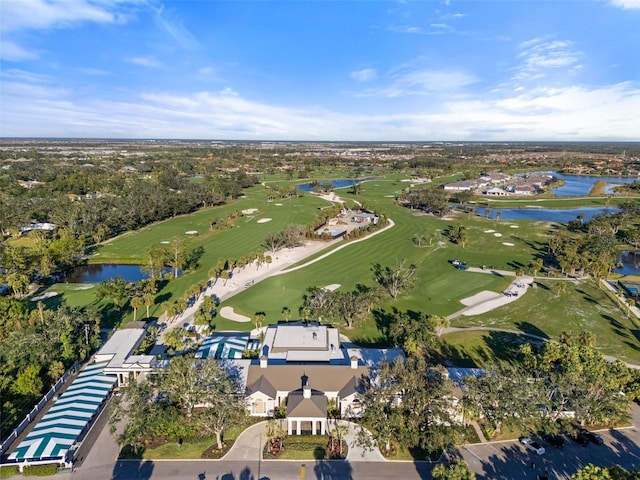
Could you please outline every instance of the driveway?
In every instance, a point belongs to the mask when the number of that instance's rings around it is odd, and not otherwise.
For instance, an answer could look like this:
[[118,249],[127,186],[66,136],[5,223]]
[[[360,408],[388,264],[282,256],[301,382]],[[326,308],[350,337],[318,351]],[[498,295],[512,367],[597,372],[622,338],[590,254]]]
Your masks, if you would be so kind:
[[[265,445],[266,439],[266,428],[267,422],[265,421],[251,426],[241,433],[231,449],[223,458],[224,461],[257,461],[260,456],[260,450]],[[349,462],[385,462],[386,460],[377,447],[370,450],[356,445],[356,439],[360,426],[351,422],[341,421],[339,423],[348,425],[348,430],[345,440],[349,447],[349,453],[347,458]]]

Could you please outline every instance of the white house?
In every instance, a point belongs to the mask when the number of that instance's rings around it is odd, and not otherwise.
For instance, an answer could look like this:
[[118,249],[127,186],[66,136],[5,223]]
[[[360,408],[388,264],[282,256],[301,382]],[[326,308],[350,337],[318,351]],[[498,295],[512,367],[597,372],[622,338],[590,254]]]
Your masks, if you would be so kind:
[[332,402],[344,417],[361,414],[360,396],[362,392],[362,381],[374,374],[376,366],[383,358],[391,361],[404,354],[398,349],[381,350],[369,349],[360,349],[350,344],[341,346],[338,329],[315,322],[292,322],[269,326],[266,330],[259,360],[253,360],[248,368],[245,393],[249,412],[254,416],[272,416],[277,408],[285,409],[289,434],[308,432],[315,434],[325,434],[327,427],[327,408]]

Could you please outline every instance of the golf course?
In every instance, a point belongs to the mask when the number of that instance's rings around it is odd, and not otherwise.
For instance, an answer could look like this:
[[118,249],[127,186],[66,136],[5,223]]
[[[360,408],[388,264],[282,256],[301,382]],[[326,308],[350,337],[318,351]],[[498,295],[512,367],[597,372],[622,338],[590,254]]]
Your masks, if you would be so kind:
[[[444,217],[437,217],[399,205],[396,199],[405,189],[416,188],[401,173],[380,176],[362,183],[356,194],[349,187],[334,191],[350,208],[360,204],[392,220],[394,226],[363,241],[355,242],[305,267],[265,278],[222,302],[220,307],[232,307],[235,313],[251,317],[263,311],[265,324],[281,321],[283,308],[287,307],[295,319],[307,288],[337,285],[344,291],[353,290],[358,284],[373,286],[373,264],[387,266],[403,260],[417,267],[416,283],[393,300],[383,300],[378,311],[396,310],[447,316],[463,308],[462,300],[484,291],[503,292],[514,278],[492,272],[497,270],[531,274],[530,262],[545,255],[554,224],[546,221],[514,221],[490,219],[468,211],[453,210]],[[278,232],[293,224],[308,226],[332,203],[309,192],[297,197],[273,199],[264,184],[246,189],[243,197],[223,205],[154,224],[104,242],[90,256],[90,263],[145,264],[145,253],[152,247],[161,247],[175,238],[183,239],[187,252],[195,252],[192,262],[178,278],[163,282],[149,316],[156,319],[163,314],[166,303],[182,297],[193,285],[207,283],[209,270],[221,259],[237,259],[251,252],[265,252],[264,241],[269,232]],[[596,345],[602,352],[630,363],[640,364],[640,351],[638,347],[639,321],[620,309],[592,280],[546,279],[546,273],[539,273],[534,286],[518,300],[481,315],[456,317],[450,324],[456,327],[492,327],[520,331],[555,340],[565,330],[590,330],[596,336]],[[507,343],[491,341],[491,335],[453,333],[442,338],[450,352],[455,350],[459,365],[480,365],[492,355],[507,362],[510,354]],[[620,200],[596,197],[491,201],[479,197],[477,203],[492,209],[543,203],[551,208],[616,205]],[[89,285],[55,284],[47,289],[58,294],[44,302],[65,302],[72,306],[94,304],[99,311],[106,309],[104,300],[98,302]],[[375,314],[348,331],[344,325],[335,325],[355,343],[389,345]],[[217,316],[214,321],[216,330],[250,330],[256,327],[253,322],[236,322]],[[450,241],[447,233],[457,224],[463,224],[469,237],[464,246]],[[484,267],[488,270],[480,273],[455,268],[451,263],[455,258],[469,267]],[[343,240],[299,262],[303,264],[342,245]],[[212,220],[227,219],[225,228],[211,229]],[[296,184],[274,176],[273,183],[282,186]],[[129,308],[118,323],[125,323],[134,317]],[[567,287],[559,291],[554,286],[564,281]],[[272,180],[265,175],[266,186]],[[263,264],[261,272],[270,267]]]

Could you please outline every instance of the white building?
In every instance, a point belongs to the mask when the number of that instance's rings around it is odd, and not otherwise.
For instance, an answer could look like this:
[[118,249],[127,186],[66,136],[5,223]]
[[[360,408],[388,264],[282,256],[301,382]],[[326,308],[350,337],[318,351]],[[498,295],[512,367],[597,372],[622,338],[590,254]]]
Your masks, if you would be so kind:
[[153,355],[134,355],[134,351],[139,347],[146,334],[145,328],[124,328],[116,331],[113,334],[98,351],[95,355],[95,362],[99,363],[103,362],[107,362],[104,368],[104,375],[117,376],[117,387],[125,385],[129,379],[137,379],[141,374],[145,374],[149,372],[153,369],[161,366]]
[[344,417],[357,416],[361,411],[359,396],[362,392],[362,380],[375,374],[376,365],[384,359],[391,361],[403,355],[400,349],[379,350],[373,349],[360,349],[352,345],[341,345],[338,329],[315,322],[293,322],[269,326],[266,330],[259,360],[253,361],[248,368],[246,383],[246,398],[250,414],[256,416],[272,416],[277,408],[285,408],[289,434],[308,432],[315,434],[325,434],[327,426],[327,409],[331,401]]

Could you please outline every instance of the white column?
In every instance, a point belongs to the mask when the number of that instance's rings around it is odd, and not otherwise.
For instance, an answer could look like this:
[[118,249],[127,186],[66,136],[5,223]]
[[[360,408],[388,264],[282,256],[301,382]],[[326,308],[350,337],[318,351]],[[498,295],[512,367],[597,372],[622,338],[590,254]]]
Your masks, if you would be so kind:
[[321,420],[321,424],[320,422],[321,428],[321,434],[324,435],[326,431],[325,424],[326,424],[326,420]]
[[287,419],[288,429],[288,435],[292,435],[292,421],[289,419]]
[[314,419],[311,420],[312,430],[312,435],[315,435],[316,433],[316,420]]
[[296,420],[296,435],[301,435],[300,426],[301,428],[301,420]]

